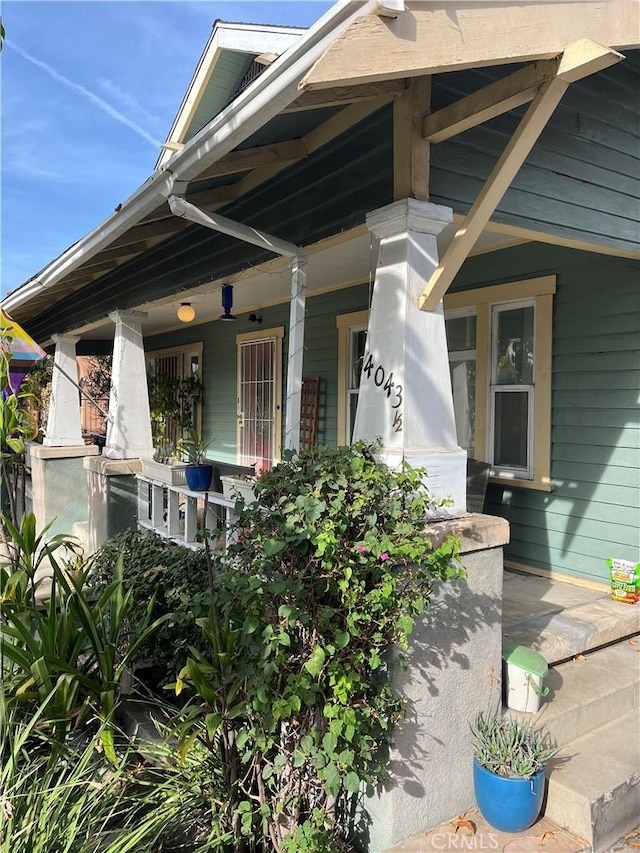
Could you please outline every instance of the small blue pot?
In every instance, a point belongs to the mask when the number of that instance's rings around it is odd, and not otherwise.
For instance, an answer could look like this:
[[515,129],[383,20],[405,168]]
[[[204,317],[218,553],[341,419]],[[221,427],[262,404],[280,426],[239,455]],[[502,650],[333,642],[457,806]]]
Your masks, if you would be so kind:
[[203,464],[201,465],[191,465],[185,468],[185,475],[188,487],[193,491],[204,491],[208,490],[212,479],[213,467],[211,464]]
[[530,779],[511,777],[501,777],[484,768],[474,758],[473,773],[476,802],[483,816],[491,826],[501,831],[510,832],[524,831],[536,821],[541,809],[545,787],[545,769],[543,768]]

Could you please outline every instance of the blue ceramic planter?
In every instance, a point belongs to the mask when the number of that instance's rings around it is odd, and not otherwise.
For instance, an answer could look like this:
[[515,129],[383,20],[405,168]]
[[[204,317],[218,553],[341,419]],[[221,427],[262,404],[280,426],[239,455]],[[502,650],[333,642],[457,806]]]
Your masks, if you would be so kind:
[[542,769],[530,779],[501,777],[484,768],[474,759],[473,773],[476,802],[484,818],[496,829],[507,832],[520,832],[531,826],[537,818],[541,809],[545,787],[545,768]]
[[205,491],[209,489],[212,477],[213,467],[211,464],[203,464],[201,465],[191,465],[185,468],[185,475],[188,487],[193,491]]

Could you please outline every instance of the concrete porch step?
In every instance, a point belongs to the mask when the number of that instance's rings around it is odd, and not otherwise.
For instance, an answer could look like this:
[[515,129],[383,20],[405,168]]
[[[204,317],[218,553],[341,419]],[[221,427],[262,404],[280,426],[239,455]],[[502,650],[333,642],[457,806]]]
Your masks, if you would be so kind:
[[596,853],[605,850],[624,834],[637,826],[640,813],[640,709],[636,708],[620,715],[612,706],[609,722],[565,744],[550,764],[547,801],[544,815],[571,832],[584,838]]
[[612,601],[606,588],[594,589],[505,570],[503,592],[503,638],[531,648],[540,653],[550,665],[617,641],[640,632],[640,607]]
[[588,653],[551,668],[543,682],[549,689],[549,694],[543,701],[536,715],[512,712],[513,716],[532,721],[546,729],[554,743],[561,746],[627,713],[640,706],[640,637]]

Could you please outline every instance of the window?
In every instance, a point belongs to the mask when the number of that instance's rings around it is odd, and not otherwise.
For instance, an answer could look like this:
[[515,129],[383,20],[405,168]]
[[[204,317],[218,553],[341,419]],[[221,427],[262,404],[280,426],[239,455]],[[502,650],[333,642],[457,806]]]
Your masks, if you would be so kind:
[[529,488],[550,489],[551,372],[552,304],[555,287],[555,276],[540,278],[449,294],[445,298],[446,322],[455,416],[459,443],[470,455],[492,463],[492,476]]
[[[189,345],[150,352],[145,354],[147,373],[150,381],[151,395],[150,401],[154,444],[158,442],[176,444],[181,436],[180,421],[192,423],[200,433],[202,416],[201,395],[203,342],[198,342]],[[163,409],[172,411],[176,416],[167,419],[163,417]],[[167,380],[164,384],[159,377]],[[154,401],[154,388],[157,399]]]
[[472,458],[475,454],[475,419],[476,371],[476,320],[475,311],[471,312],[464,310],[460,312],[452,312],[446,319],[446,324],[450,369],[458,443]]
[[364,311],[337,316],[338,338],[338,444],[342,445],[352,441],[358,398],[361,371],[366,345],[369,312]]

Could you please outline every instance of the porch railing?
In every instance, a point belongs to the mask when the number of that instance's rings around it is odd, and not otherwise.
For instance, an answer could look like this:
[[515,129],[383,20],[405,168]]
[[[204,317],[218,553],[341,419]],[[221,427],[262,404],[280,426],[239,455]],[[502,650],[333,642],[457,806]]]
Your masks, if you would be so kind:
[[138,493],[138,527],[154,531],[159,536],[195,550],[202,547],[206,536],[212,549],[216,553],[223,553],[230,543],[232,534],[229,529],[235,518],[234,512],[235,500],[226,499],[221,493],[213,492],[191,491],[186,485],[169,485],[144,475],[137,475]]

